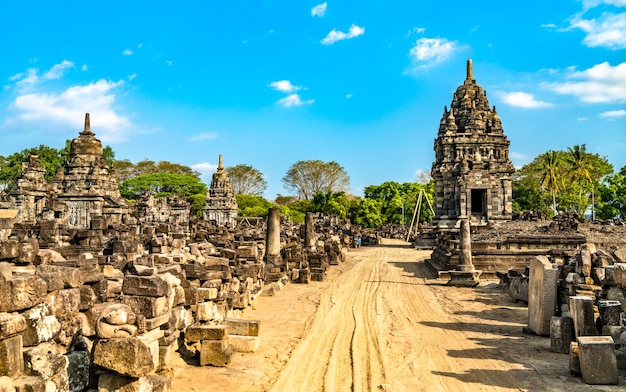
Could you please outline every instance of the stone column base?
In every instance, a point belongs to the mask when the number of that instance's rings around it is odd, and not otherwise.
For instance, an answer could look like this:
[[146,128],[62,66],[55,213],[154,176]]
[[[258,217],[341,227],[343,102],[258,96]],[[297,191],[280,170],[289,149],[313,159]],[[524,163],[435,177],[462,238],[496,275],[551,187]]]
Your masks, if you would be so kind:
[[476,270],[472,271],[448,271],[450,278],[446,285],[452,286],[471,287],[476,287],[479,283],[479,277],[483,271],[480,270]]

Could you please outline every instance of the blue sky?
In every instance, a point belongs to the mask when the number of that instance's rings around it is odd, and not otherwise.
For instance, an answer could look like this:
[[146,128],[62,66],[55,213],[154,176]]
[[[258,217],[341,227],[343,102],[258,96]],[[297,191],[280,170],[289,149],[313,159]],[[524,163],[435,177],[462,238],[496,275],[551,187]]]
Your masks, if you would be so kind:
[[58,148],[81,131],[85,112],[91,113],[91,126],[97,137],[115,150],[117,159],[167,160],[195,167],[207,183],[222,153],[225,165],[248,164],[263,172],[268,183],[267,198],[286,193],[281,180],[290,166],[299,160],[337,161],[351,177],[351,193],[362,195],[363,187],[389,181],[415,181],[420,171],[429,171],[434,158],[433,147],[444,105],[450,105],[453,92],[465,79],[465,63],[471,52],[475,80],[486,89],[490,105],[496,105],[511,144],[510,157],[518,167],[545,151],[586,143],[588,151],[607,157],[617,170],[626,164],[626,0],[528,0],[523,2],[463,1],[306,1],[292,0],[240,1],[121,1],[96,2],[10,1],[0,2],[0,81],[0,156],[43,144]]

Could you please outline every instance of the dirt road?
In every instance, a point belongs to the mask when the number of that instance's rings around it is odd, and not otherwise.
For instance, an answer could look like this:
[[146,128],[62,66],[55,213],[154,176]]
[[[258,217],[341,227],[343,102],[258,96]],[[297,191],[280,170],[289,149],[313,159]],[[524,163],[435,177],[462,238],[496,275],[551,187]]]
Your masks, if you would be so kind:
[[[518,390],[586,391],[590,388],[568,373],[568,355],[551,353],[549,339],[521,333],[526,324],[527,307],[514,303],[491,283],[475,289],[447,287],[445,281],[434,279],[424,261],[430,253],[415,250],[400,241],[392,241],[384,246],[366,247],[350,251],[347,263],[330,269],[327,280],[306,285],[291,285],[274,297],[263,297],[258,308],[243,316],[261,320],[262,347],[254,354],[237,354],[228,368],[185,367],[172,383],[175,390],[201,391],[210,384],[219,390],[266,391],[458,391]],[[620,386],[594,388],[600,391],[623,390],[625,383],[621,373]]]

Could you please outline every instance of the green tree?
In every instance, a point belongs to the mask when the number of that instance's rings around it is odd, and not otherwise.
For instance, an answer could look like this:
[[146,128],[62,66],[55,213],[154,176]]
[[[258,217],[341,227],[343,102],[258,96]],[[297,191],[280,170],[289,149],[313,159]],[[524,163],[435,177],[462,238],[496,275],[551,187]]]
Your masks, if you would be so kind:
[[560,154],[555,151],[549,151],[542,155],[540,164],[539,173],[541,178],[540,182],[542,189],[548,189],[552,198],[552,209],[554,214],[557,215],[556,195],[560,188],[561,176],[561,167],[562,159]]
[[271,208],[272,204],[261,196],[253,195],[237,194],[236,197],[238,205],[238,216],[261,217],[267,217],[269,208]]
[[351,220],[355,223],[368,228],[375,228],[382,225],[384,219],[381,213],[382,203],[374,199],[368,198],[362,198],[356,202],[351,211]]
[[350,182],[349,177],[344,168],[334,161],[328,162],[324,162],[320,160],[310,160],[306,161],[298,161],[291,166],[282,180],[286,189],[294,193],[301,199],[311,199],[315,193],[321,192],[326,193],[330,191],[338,192],[341,191],[348,191]]
[[260,195],[264,192],[267,187],[267,183],[262,173],[251,166],[244,164],[239,164],[234,166],[226,168],[226,171],[229,176],[232,187],[235,194]]
[[606,181],[598,186],[598,191],[601,201],[598,206],[598,217],[601,219],[613,219],[617,218],[622,219],[626,218],[626,166],[623,166],[620,171],[607,177]]
[[[373,185],[365,187],[363,197],[376,200],[381,203],[381,213],[383,217],[383,223],[393,223],[400,224],[402,223],[409,224],[416,207],[420,193],[423,192],[422,201],[422,206],[420,210],[419,222],[432,221],[433,215],[428,205],[434,206],[434,185],[432,179],[429,182],[425,184],[407,182],[402,184],[392,181],[385,182],[379,185]],[[425,201],[424,197],[428,198]]]
[[336,192],[330,191],[326,193],[318,192],[313,196],[313,202],[311,207],[313,212],[322,212],[329,215],[335,215],[342,221],[346,219],[350,205],[350,203],[344,192]]
[[193,195],[200,194],[205,195],[207,190],[207,186],[197,178],[191,175],[167,173],[154,173],[152,174],[146,174],[131,178],[120,183],[119,187],[121,195],[130,200],[137,200],[146,192],[151,192],[157,197],[167,197],[173,194],[177,194],[187,199]]
[[574,211],[582,215],[586,212],[594,196],[594,189],[599,186],[604,176],[612,172],[613,168],[606,158],[586,151],[585,145],[569,147],[566,151],[549,151],[538,156],[531,162],[525,165],[514,174],[513,189],[514,209],[518,211],[542,209],[547,215],[552,215],[561,211]]
[[200,173],[194,170],[188,166],[177,163],[173,163],[168,161],[161,161],[157,162],[147,159],[142,160],[135,164],[127,159],[124,160],[112,160],[112,167],[118,174],[120,182],[123,182],[132,178],[148,174],[165,173],[185,175],[194,177],[200,181]]

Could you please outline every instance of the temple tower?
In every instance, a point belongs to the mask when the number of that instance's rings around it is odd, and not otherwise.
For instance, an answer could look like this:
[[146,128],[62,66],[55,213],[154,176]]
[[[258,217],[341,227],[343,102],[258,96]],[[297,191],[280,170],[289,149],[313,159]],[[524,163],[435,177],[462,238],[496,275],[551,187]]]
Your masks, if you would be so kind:
[[128,213],[128,206],[125,200],[120,196],[117,178],[114,171],[110,170],[104,158],[102,144],[101,142],[90,129],[90,117],[88,112],[85,116],[84,128],[77,138],[73,139],[70,146],[70,157],[66,165],[57,172],[53,181],[56,192],[55,209],[58,217],[67,217],[67,224],[70,229],[91,229],[91,222],[94,217],[103,217],[105,224],[121,223],[124,215]]
[[227,224],[234,225],[234,219],[237,215],[238,208],[236,198],[232,189],[229,177],[223,166],[222,160],[222,156],[220,153],[218,167],[216,171],[213,175],[208,194],[205,200],[204,213],[204,221],[214,221],[219,225]]
[[495,107],[490,108],[485,91],[473,78],[472,60],[468,59],[467,64],[466,79],[455,91],[449,111],[446,106],[440,122],[438,135],[434,142],[435,158],[431,172],[435,185],[435,216],[433,224],[443,227],[454,226],[459,219],[469,219],[473,225],[485,224],[491,219],[511,219],[512,211],[512,188],[511,177],[515,169],[509,159],[509,141],[504,134],[501,121]]

